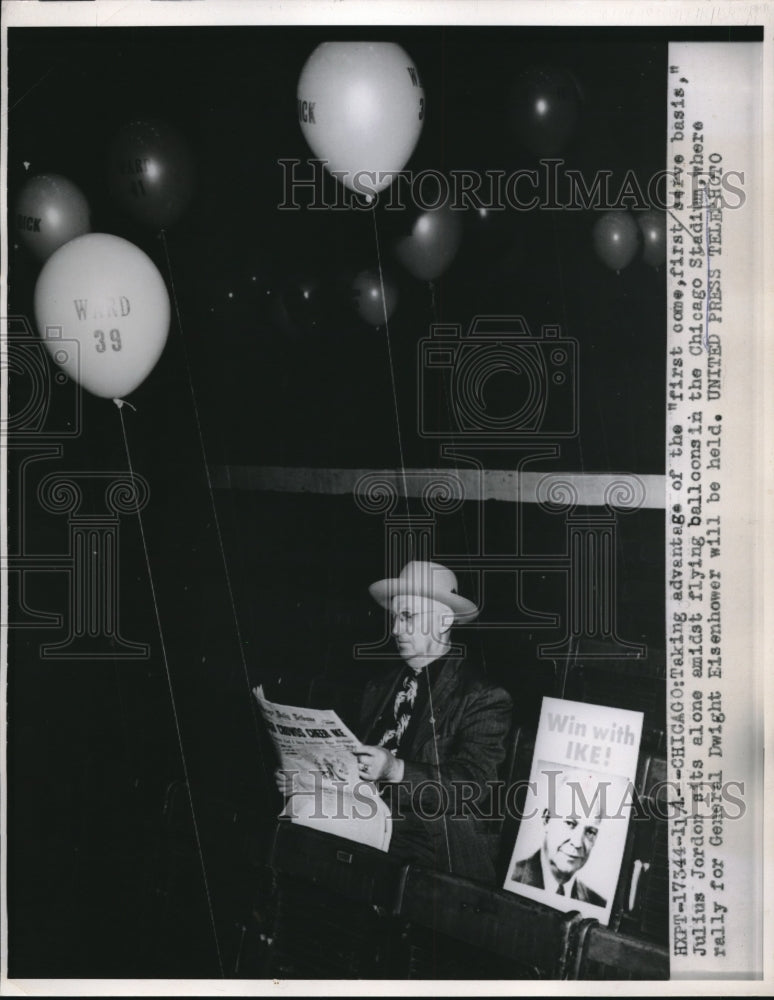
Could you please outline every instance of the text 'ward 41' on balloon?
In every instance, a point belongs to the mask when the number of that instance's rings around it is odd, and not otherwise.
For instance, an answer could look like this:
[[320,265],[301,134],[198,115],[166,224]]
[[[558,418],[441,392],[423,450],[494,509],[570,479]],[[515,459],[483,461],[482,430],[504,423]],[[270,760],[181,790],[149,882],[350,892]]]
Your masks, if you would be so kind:
[[153,370],[166,344],[170,321],[170,301],[164,280],[155,265],[145,253],[127,240],[109,234],[91,233],[76,238],[58,249],[42,268],[34,291],[34,310],[38,332],[53,360],[66,374],[96,396],[118,400],[136,389]]
[[124,211],[137,222],[152,229],[163,229],[177,222],[189,205],[194,191],[194,166],[192,152],[186,139],[173,127],[163,122],[152,120],[135,120],[122,127],[114,138],[108,154],[108,179],[111,195]]
[[322,43],[311,53],[300,74],[297,90],[297,110],[301,130],[313,153],[346,188],[370,197],[387,187],[408,162],[420,135],[425,115],[425,96],[416,66],[403,48],[392,42],[352,42],[333,41]]

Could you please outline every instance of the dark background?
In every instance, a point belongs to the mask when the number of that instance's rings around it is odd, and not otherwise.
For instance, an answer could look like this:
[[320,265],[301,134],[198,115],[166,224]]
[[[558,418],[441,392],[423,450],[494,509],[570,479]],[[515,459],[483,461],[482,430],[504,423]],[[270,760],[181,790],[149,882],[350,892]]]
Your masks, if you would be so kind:
[[[400,301],[389,326],[395,381],[391,377],[384,334],[361,321],[348,301],[351,276],[376,262],[371,212],[282,212],[279,159],[310,155],[296,121],[295,88],[302,65],[318,43],[333,38],[383,38],[403,45],[421,72],[429,115],[409,168],[510,170],[537,165],[512,128],[509,94],[523,68],[548,65],[573,73],[583,100],[578,131],[563,153],[567,168],[613,171],[612,190],[633,169],[643,188],[664,163],[667,49],[663,32],[407,28],[9,30],[9,206],[29,173],[60,172],[81,187],[92,208],[92,229],[129,238],[155,260],[179,306],[161,362],[123,410],[133,466],[151,485],[143,516],[147,561],[136,517],[120,521],[120,605],[122,636],[151,644],[149,660],[47,661],[40,646],[64,637],[57,629],[15,629],[9,645],[9,974],[13,977],[216,976],[229,965],[249,912],[262,927],[267,842],[278,807],[270,776],[274,761],[261,733],[248,688],[261,681],[277,700],[352,703],[370,663],[353,663],[352,643],[379,640],[384,622],[365,589],[384,567],[384,523],[344,496],[209,489],[206,469],[229,465],[375,469],[399,467],[395,405],[407,467],[442,467],[438,442],[418,435],[417,344],[433,319],[463,324],[484,313],[522,314],[535,334],[550,323],[578,342],[579,433],[533,471],[664,473],[665,274],[638,259],[618,275],[598,260],[590,243],[595,211],[509,211],[484,220],[468,212],[460,253],[433,292],[390,260],[390,241],[406,222],[376,210],[386,261],[399,285]],[[643,661],[547,660],[537,656],[537,644],[560,640],[561,629],[495,629],[464,634],[494,677],[514,694],[517,722],[535,728],[542,695],[561,695],[645,711],[647,747],[663,748],[663,511],[642,510],[617,519],[618,632],[648,648]],[[184,217],[160,239],[124,215],[108,196],[107,148],[120,125],[142,115],[171,123],[189,139],[196,171],[195,197]],[[67,522],[40,508],[34,489],[51,470],[123,472],[128,463],[114,404],[83,393],[81,433],[19,480],[16,450],[11,451],[9,511],[21,510],[27,550],[44,555],[67,552]],[[466,552],[482,512],[492,544],[506,554],[513,543],[517,505],[490,500],[437,519],[438,554]],[[68,601],[65,575],[52,571],[11,578],[11,603],[62,613]],[[32,318],[32,295],[39,268],[10,232],[9,313]],[[524,510],[531,552],[561,553],[565,542],[564,516]],[[566,589],[559,573],[531,577],[526,596],[534,609],[563,613]],[[506,577],[489,594],[483,622],[509,619],[514,585]],[[51,403],[53,439],[78,394],[69,389]],[[11,405],[25,397],[24,373],[11,373]],[[514,468],[515,456],[505,450],[490,461],[494,468]],[[191,822],[185,778],[199,822],[200,856]],[[493,408],[513,388],[492,380]],[[21,538],[11,516],[11,546]]]

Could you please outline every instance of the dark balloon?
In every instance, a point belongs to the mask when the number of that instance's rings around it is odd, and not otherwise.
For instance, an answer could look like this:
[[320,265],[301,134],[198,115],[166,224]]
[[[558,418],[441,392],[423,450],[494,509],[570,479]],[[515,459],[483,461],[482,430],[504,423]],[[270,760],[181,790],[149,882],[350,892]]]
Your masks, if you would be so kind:
[[433,281],[446,271],[453,261],[462,242],[462,213],[444,206],[437,209],[422,212],[415,217],[408,234],[397,239],[394,244],[394,253],[406,269],[416,278],[426,281]]
[[153,121],[133,121],[122,128],[112,143],[109,154],[109,186],[112,195],[125,211],[140,223],[154,229],[162,229],[174,224],[184,213],[192,198],[194,187],[194,172],[192,154],[186,141],[175,129],[164,123]]
[[652,267],[657,268],[666,260],[666,223],[664,211],[649,210],[638,217],[638,224],[642,235],[643,245],[643,260]]
[[352,284],[352,299],[355,309],[360,317],[371,326],[378,327],[384,326],[386,322],[393,313],[398,303],[398,291],[394,282],[384,274],[380,280],[380,271],[372,270],[367,270],[359,273],[355,278]]
[[639,244],[639,227],[629,212],[613,211],[602,215],[595,224],[593,231],[593,242],[596,253],[606,265],[617,272],[629,265],[636,255]]
[[537,157],[553,156],[562,152],[576,133],[580,117],[581,97],[575,78],[566,70],[546,67],[526,69],[517,79],[512,89],[509,109],[511,124],[520,142]]
[[65,177],[52,174],[31,177],[23,186],[16,203],[16,229],[20,242],[30,250],[38,260],[45,261],[56,249],[73,239],[90,231],[90,215],[88,203],[79,188]]

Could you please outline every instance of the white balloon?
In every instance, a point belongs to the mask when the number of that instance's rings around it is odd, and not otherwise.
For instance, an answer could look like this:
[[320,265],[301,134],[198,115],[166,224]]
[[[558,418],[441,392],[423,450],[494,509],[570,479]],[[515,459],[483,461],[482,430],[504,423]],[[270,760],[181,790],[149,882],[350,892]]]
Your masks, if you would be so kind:
[[78,237],[56,250],[44,265],[35,287],[34,308],[39,334],[54,360],[66,374],[97,396],[116,399],[129,393],[141,384],[157,363],[167,340],[170,320],[170,303],[164,280],[155,265],[145,253],[129,242],[113,235],[94,233]]
[[416,68],[407,53],[394,42],[326,42],[318,46],[306,62],[299,80],[297,92],[298,116],[302,131],[316,157],[324,161],[329,172],[340,172],[338,179],[350,190],[369,195],[385,189],[405,166],[415,147],[422,128],[425,111],[425,97]]

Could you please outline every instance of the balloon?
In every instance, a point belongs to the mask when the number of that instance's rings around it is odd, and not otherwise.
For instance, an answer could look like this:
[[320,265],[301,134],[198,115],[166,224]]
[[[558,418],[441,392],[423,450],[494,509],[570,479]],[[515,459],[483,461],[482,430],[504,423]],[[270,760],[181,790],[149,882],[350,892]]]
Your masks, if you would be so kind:
[[581,99],[577,85],[572,75],[565,70],[545,67],[527,69],[520,75],[511,91],[510,115],[512,124],[517,136],[524,146],[537,156],[552,156],[562,151],[575,134],[580,116]]
[[130,393],[143,382],[158,360],[166,342],[170,320],[170,305],[166,286],[157,268],[146,254],[128,241],[112,235],[95,233],[78,237],[57,250],[42,268],[34,292],[34,308],[38,331],[54,360],[66,374],[97,396],[116,399]]
[[116,201],[137,221],[152,228],[165,228],[178,220],[187,207],[193,194],[194,176],[192,157],[187,143],[177,131],[164,123],[152,121],[133,121],[122,128],[114,139],[109,152],[109,188]]
[[[370,325],[377,327],[383,326],[395,310],[398,300],[398,291],[394,282],[383,274],[381,279],[378,271],[366,270],[359,273],[355,278],[352,285],[352,300],[358,315]],[[385,291],[382,296],[382,283]]]
[[342,171],[338,178],[349,189],[368,196],[385,188],[394,180],[392,174],[401,171],[412,154],[422,128],[424,113],[424,92],[412,60],[399,45],[386,42],[326,42],[318,46],[308,59],[300,76],[297,91],[297,107],[301,129],[315,156],[323,161],[331,173]]
[[666,223],[664,211],[649,210],[638,217],[638,224],[643,238],[643,258],[651,267],[658,268],[666,260]]
[[79,188],[65,177],[52,174],[31,177],[22,188],[16,203],[16,228],[21,242],[41,261],[45,260],[62,245],[74,238],[90,231],[90,215],[88,203]]
[[445,206],[440,208],[420,213],[413,223],[409,235],[399,238],[394,245],[394,251],[399,260],[413,276],[425,281],[433,281],[449,267],[456,255],[462,241],[462,222],[461,213]]
[[630,264],[636,254],[639,243],[639,232],[637,224],[628,212],[613,211],[604,214],[594,225],[593,234],[594,247],[601,260],[609,267],[618,272]]

